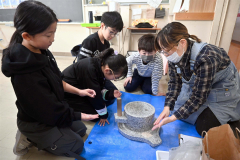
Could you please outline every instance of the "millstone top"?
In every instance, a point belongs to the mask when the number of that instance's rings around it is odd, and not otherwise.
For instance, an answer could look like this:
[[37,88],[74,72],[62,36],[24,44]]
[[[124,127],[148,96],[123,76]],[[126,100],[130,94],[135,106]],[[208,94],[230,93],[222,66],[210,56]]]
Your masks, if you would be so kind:
[[125,109],[125,112],[129,115],[133,116],[134,117],[148,117],[154,114],[155,112],[155,108],[151,105],[149,103],[137,101],[133,101],[135,102],[131,102],[126,105],[124,109]]

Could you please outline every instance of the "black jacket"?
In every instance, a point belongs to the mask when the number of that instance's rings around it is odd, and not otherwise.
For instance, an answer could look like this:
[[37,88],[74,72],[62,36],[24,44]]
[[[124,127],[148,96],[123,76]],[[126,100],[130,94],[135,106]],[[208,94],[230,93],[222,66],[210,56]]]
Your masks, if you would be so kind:
[[[87,89],[87,88],[95,90],[96,94],[95,98],[93,98],[87,97],[91,105],[92,105],[99,115],[99,118],[104,119],[108,117],[107,109],[104,101],[101,92],[104,87],[105,82],[105,78],[101,68],[101,63],[100,59],[96,58],[85,58],[78,61],[79,62],[73,64],[68,67],[62,72],[64,77],[63,76],[63,80],[71,85],[80,89]],[[114,89],[112,89],[108,91],[106,100],[109,100],[114,99],[113,93]],[[69,93],[65,93],[66,97],[73,98],[78,98],[74,95]]]
[[110,48],[110,43],[106,40],[104,38],[104,45],[101,41],[99,37],[98,32],[94,32],[96,33],[90,35],[85,39],[84,40],[81,45],[80,54],[81,55],[85,57],[85,58],[88,57],[93,57],[100,52],[104,51],[105,49]]
[[[71,126],[72,121],[79,120],[81,119],[81,113],[73,111],[64,100],[64,91],[62,81],[61,73],[53,56],[50,51],[41,50],[42,54],[34,53],[29,50],[21,44],[15,44],[15,45],[10,52],[2,61],[2,71],[5,76],[11,77],[11,81],[17,98],[16,103],[18,109],[18,113],[17,115],[20,120],[28,122],[38,122],[43,123],[48,125],[62,127]],[[2,51],[6,53],[6,50]]]

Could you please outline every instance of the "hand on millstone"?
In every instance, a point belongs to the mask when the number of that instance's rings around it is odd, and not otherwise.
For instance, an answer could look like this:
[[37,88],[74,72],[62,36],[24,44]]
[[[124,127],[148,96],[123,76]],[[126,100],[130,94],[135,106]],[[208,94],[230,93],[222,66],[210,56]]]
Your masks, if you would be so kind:
[[168,117],[170,114],[170,107],[166,106],[162,112],[154,123],[154,125],[152,129],[153,130],[154,130],[161,127],[162,126],[166,124],[174,121],[178,119],[174,116],[176,115],[173,115],[169,117]]

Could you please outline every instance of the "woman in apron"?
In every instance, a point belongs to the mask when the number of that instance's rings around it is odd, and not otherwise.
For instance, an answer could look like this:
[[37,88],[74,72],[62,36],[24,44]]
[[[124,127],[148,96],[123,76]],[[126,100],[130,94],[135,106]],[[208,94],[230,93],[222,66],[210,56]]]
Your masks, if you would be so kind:
[[240,126],[240,79],[237,70],[224,49],[207,43],[202,43],[200,39],[194,35],[190,35],[186,27],[182,24],[178,22],[173,22],[166,25],[158,34],[155,43],[157,49],[161,51],[161,53],[165,55],[169,62],[169,72],[170,80],[168,84],[168,91],[166,95],[165,106],[162,112],[154,124],[153,130],[173,121],[180,119],[192,124],[196,124],[196,131],[200,134],[204,131],[208,131],[210,128],[231,122],[235,122],[235,125]]

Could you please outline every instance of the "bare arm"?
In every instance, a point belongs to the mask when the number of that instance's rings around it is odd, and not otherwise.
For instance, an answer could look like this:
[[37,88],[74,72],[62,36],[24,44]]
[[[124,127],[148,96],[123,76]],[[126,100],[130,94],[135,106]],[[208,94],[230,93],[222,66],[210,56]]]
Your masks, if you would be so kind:
[[94,98],[96,94],[94,90],[90,89],[86,89],[82,90],[75,87],[69,84],[64,81],[62,81],[64,90],[66,92],[74,94],[81,96],[88,96],[93,98],[93,96]]

